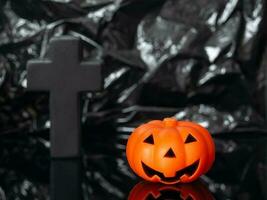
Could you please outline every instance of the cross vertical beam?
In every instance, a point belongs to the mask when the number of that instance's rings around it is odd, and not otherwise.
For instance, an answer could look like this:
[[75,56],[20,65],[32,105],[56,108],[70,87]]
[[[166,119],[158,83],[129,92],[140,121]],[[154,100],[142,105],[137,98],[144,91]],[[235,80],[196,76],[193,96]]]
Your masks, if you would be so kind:
[[80,156],[81,142],[81,138],[80,127],[81,123],[80,114],[80,93],[84,91],[88,91],[92,92],[100,90],[102,86],[101,69],[101,61],[81,62],[82,58],[82,53],[81,42],[78,38],[67,36],[51,39],[50,47],[48,51],[47,58],[43,60],[32,60],[28,62],[27,69],[27,77],[28,81],[27,88],[30,91],[50,91],[50,108],[51,130],[51,134],[50,138],[51,142],[51,156],[55,158],[67,158]]

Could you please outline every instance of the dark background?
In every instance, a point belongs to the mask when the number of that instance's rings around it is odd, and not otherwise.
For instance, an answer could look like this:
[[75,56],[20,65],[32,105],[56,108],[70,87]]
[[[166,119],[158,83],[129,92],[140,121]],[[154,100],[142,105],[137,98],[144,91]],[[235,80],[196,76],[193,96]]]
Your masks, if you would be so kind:
[[266,175],[267,171],[266,160],[266,82],[267,53],[266,44],[266,2],[262,0],[124,0],[0,0],[0,199],[46,199],[49,195],[49,171],[50,167],[49,148],[49,126],[48,93],[33,93],[25,91],[27,83],[26,63],[32,58],[45,58],[50,39],[56,36],[71,35],[82,39],[84,51],[84,60],[100,59],[104,61],[103,66],[104,89],[100,92],[83,94],[82,103],[83,154],[82,163],[82,192],[84,199],[126,199],[130,190],[140,179],[135,176],[128,167],[124,153],[126,141],[133,128],[150,120],[173,116],[180,120],[191,120],[199,123],[208,129],[214,137],[216,145],[216,161],[213,168],[203,179],[210,191],[216,199],[266,199]]

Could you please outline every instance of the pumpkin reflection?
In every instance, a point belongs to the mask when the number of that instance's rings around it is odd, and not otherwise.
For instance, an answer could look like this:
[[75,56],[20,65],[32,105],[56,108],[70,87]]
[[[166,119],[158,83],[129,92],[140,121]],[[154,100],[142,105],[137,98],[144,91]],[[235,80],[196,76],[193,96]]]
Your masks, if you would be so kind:
[[188,184],[182,184],[168,185],[159,183],[145,182],[141,182],[136,185],[131,191],[129,195],[128,200],[183,200],[214,200],[213,196],[212,195],[205,185],[200,181],[198,181]]

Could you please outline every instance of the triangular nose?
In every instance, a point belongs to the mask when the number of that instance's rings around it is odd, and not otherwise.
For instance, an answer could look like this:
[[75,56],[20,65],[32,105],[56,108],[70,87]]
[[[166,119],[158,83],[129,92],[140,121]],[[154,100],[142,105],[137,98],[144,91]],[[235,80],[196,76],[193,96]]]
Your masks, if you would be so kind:
[[175,158],[176,157],[172,149],[170,148],[167,152],[164,157],[173,158]]

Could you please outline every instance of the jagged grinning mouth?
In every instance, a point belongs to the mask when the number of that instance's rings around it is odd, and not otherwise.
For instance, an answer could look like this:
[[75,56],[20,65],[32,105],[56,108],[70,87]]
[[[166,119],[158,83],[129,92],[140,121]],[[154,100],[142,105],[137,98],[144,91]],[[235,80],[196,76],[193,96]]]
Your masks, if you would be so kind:
[[151,178],[152,177],[155,175],[156,175],[161,178],[162,181],[167,182],[171,182],[179,180],[181,176],[187,174],[185,175],[192,176],[198,167],[199,163],[199,159],[192,164],[185,168],[177,171],[174,177],[165,177],[164,174],[151,168],[141,161],[143,169],[147,176]]

